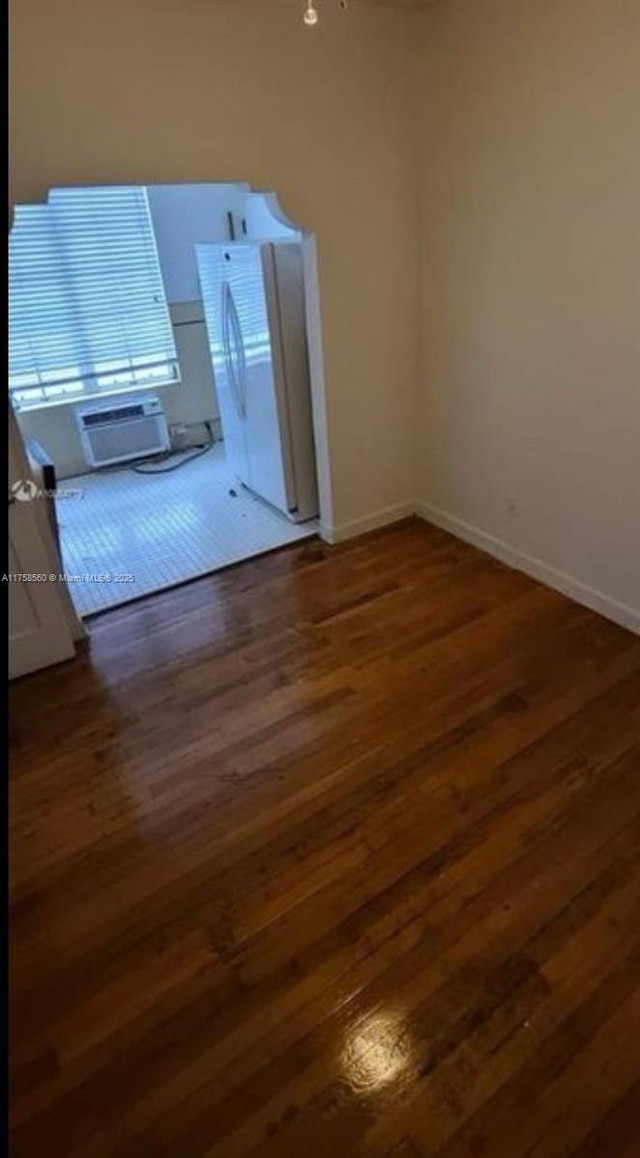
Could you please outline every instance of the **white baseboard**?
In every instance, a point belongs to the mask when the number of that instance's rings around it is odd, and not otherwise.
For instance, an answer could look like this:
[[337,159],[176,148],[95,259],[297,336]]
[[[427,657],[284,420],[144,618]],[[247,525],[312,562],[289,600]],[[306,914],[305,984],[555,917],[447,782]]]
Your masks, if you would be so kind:
[[522,552],[500,539],[456,517],[422,502],[415,502],[414,512],[419,517],[447,531],[464,541],[468,542],[512,567],[525,573],[544,584],[568,596],[581,604],[639,635],[640,631],[640,612],[611,598],[536,558]]
[[410,517],[416,513],[415,503],[409,502],[394,505],[380,510],[356,520],[336,526],[320,523],[320,534],[325,541],[331,544],[336,544]]
[[380,510],[357,520],[335,526],[320,523],[320,535],[329,544],[336,544],[405,519],[414,515],[447,531],[517,570],[521,571],[640,636],[640,612],[609,597],[575,578],[512,546],[506,542],[459,518],[421,501],[411,503],[400,503]]

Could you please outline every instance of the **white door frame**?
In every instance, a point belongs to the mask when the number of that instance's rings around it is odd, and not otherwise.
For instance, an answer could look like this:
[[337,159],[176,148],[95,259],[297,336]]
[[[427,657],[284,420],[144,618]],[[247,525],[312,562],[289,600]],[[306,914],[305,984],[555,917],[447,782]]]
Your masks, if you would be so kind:
[[[9,553],[7,577],[9,618],[9,680],[72,658],[75,654],[74,637],[78,638],[85,633],[75,616],[66,585],[58,580],[63,568],[47,517],[44,498],[30,472],[22,436],[12,408],[9,404]],[[27,581],[20,575],[47,576],[42,580]]]

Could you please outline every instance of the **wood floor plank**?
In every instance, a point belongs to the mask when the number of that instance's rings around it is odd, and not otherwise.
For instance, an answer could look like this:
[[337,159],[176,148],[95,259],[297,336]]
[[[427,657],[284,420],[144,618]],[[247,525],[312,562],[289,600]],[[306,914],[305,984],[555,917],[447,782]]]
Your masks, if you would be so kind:
[[610,1107],[634,1080],[640,1067],[640,990],[636,989],[594,1031],[584,1043],[577,1032],[569,1056],[564,1052],[556,1056],[544,1075],[531,1071],[527,1089],[523,1086],[515,1100],[506,1098],[490,1123],[475,1121],[465,1132],[439,1153],[439,1158],[461,1158],[471,1152],[480,1150],[489,1158],[498,1158],[507,1152],[515,1158],[525,1154],[541,1158],[570,1152],[607,1113]]
[[638,1046],[623,1030],[637,1020],[640,974],[640,640],[434,528],[413,520],[332,549],[314,540],[100,617],[93,623],[91,651],[73,663],[13,685],[10,836],[12,1153],[15,1158],[301,1158],[406,1158],[469,1158],[629,1158],[637,1138]]
[[640,1079],[635,1079],[612,1109],[589,1133],[579,1146],[571,1154],[571,1158],[601,1158],[605,1155],[609,1158],[619,1158],[624,1153],[630,1153],[633,1146],[636,1153],[640,1142]]

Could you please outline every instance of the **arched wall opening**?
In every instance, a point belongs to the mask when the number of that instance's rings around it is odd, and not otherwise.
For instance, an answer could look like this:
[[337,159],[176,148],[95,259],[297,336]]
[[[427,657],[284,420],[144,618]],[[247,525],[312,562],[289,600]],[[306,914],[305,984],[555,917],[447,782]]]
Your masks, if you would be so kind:
[[[162,399],[171,430],[190,430],[212,421],[222,437],[221,415],[215,401],[215,381],[212,389],[194,358],[193,343],[188,341],[195,320],[192,305],[200,296],[196,258],[197,244],[299,242],[304,270],[304,299],[318,496],[320,533],[330,540],[333,521],[329,443],[327,431],[319,292],[315,238],[310,232],[290,219],[280,205],[275,192],[254,190],[245,182],[181,182],[134,187],[145,191],[181,369],[180,382],[163,384]],[[75,476],[84,470],[84,459],[73,411],[79,397],[62,387],[46,388],[39,398],[36,390],[14,390],[13,401],[23,439],[46,445],[56,462],[58,480]],[[84,186],[51,191],[41,205],[18,205],[10,213],[10,231],[15,240],[15,231],[26,230],[38,209],[48,206],[52,197],[77,192],[81,197]],[[117,401],[125,396],[114,386],[109,392]],[[99,186],[95,189],[124,189],[128,186]]]
[[417,363],[417,208],[413,106],[406,52],[415,44],[418,16],[404,5],[350,4],[346,15],[337,3],[323,3],[319,27],[307,29],[293,0],[223,0],[183,5],[171,0],[106,6],[91,0],[79,9],[75,0],[23,0],[12,5],[10,198],[14,204],[41,201],[52,186],[245,180],[256,190],[275,190],[286,214],[316,238],[305,250],[315,250],[322,315],[322,357],[330,460],[332,537],[340,540],[404,516],[414,510],[414,409]]

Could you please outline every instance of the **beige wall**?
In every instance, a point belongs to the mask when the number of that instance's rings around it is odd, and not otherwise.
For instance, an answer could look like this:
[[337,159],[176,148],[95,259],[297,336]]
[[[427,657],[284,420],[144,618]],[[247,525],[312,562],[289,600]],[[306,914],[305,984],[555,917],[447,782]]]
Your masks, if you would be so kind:
[[321,26],[313,32],[303,27],[297,5],[289,0],[174,0],[13,0],[11,11],[11,197],[15,202],[42,199],[48,186],[89,182],[249,181],[254,188],[276,190],[289,217],[317,234],[333,498],[333,524],[349,528],[384,508],[398,509],[413,498],[409,450],[411,398],[415,377],[416,303],[415,195],[405,58],[412,24],[400,11],[356,4],[345,18],[338,5],[326,4]]
[[625,621],[640,626],[640,416],[638,339],[640,170],[638,148],[639,0],[447,0],[422,13],[355,3],[345,18],[337,6],[325,4],[320,28],[306,31],[292,0],[55,0],[12,0],[11,192],[15,201],[41,198],[49,185],[101,181],[243,180],[277,192],[289,217],[317,233],[335,524],[345,532],[361,529],[384,508],[399,513],[416,498],[420,510]]
[[640,157],[640,3],[636,0],[447,0],[425,15],[418,64],[421,138],[422,337],[418,493],[425,511],[472,538],[640,629]]

